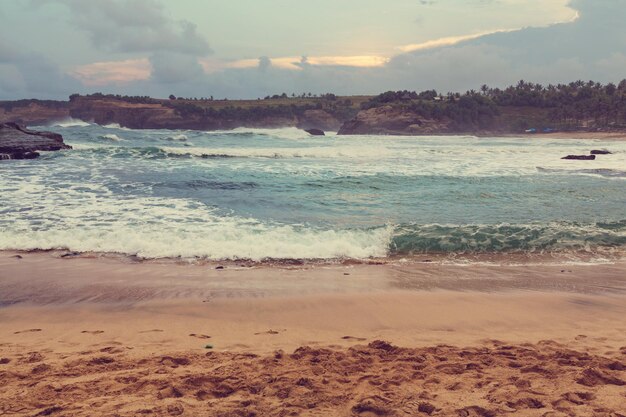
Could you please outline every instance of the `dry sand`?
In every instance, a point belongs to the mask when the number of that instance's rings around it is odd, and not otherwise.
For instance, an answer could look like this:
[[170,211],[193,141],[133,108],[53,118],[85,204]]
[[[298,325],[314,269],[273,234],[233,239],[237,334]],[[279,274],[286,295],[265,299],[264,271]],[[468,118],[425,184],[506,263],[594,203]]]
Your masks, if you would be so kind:
[[19,254],[3,252],[0,261],[0,415],[105,416],[170,415],[197,416],[389,416],[431,415],[446,416],[626,416],[626,263],[620,260],[594,265],[555,260],[541,263],[445,265],[438,262],[379,265],[343,265],[276,267],[245,267],[167,263],[131,262],[118,259],[60,258],[58,253]]

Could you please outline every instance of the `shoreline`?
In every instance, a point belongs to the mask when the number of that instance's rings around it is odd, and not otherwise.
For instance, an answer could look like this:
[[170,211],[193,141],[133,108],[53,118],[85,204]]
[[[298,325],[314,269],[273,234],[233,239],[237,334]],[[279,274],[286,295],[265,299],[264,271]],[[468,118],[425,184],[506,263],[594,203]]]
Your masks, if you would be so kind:
[[309,267],[367,265],[416,265],[430,263],[444,265],[472,265],[476,264],[493,265],[532,265],[555,264],[599,264],[617,262],[626,259],[626,250],[621,247],[598,247],[593,250],[559,250],[529,251],[517,250],[493,252],[429,252],[406,254],[396,254],[383,257],[355,258],[344,257],[340,258],[267,258],[259,260],[243,258],[223,259],[215,259],[203,257],[143,257],[133,254],[114,252],[75,251],[66,248],[44,249],[0,249],[0,257],[20,258],[27,255],[42,256],[57,259],[106,259],[134,263],[172,264],[222,267],[269,267],[284,268],[305,266]]

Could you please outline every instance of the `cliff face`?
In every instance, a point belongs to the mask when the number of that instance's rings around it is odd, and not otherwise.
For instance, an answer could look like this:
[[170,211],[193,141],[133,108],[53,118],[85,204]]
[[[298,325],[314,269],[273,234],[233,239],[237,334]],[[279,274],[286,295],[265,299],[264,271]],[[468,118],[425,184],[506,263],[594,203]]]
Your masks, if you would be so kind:
[[[103,125],[114,123],[133,129],[183,129],[206,130],[226,130],[241,127],[264,128],[295,127],[303,129],[314,128],[337,131],[347,116],[340,119],[324,109],[306,109],[301,106],[321,105],[321,101],[315,102],[313,98],[303,102],[285,100],[279,104],[272,101],[231,101],[225,102],[178,101],[147,99],[142,102],[132,102],[121,99],[106,97],[99,98],[80,96],[75,96],[69,102],[29,100],[22,100],[15,102],[0,102],[0,122],[15,122],[25,125],[42,125],[70,118],[78,119]],[[331,107],[335,110],[339,107],[343,114],[354,114],[357,110],[350,110],[350,106],[333,101]]]
[[40,132],[29,130],[14,123],[0,123],[0,159],[32,159],[39,156],[38,151],[55,151],[63,149],[71,149],[71,147],[65,144],[61,135],[50,132]]
[[420,135],[442,133],[446,133],[451,130],[447,122],[423,118],[413,113],[388,105],[364,110],[360,111],[356,117],[344,123],[339,130],[337,134],[344,135],[372,134],[381,135]]
[[45,125],[53,121],[57,121],[66,119],[70,117],[70,112],[68,102],[43,102],[36,100],[24,100],[17,102],[7,102],[0,104],[0,123],[11,122],[18,123],[22,125],[29,125],[33,126],[40,125]]

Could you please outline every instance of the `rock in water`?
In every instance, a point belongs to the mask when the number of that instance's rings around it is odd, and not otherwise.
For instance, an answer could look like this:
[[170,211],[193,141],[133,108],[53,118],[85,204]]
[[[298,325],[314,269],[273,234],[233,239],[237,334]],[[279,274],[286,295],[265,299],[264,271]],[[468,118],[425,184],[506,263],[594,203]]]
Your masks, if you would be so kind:
[[325,136],[325,132],[323,130],[319,129],[314,129],[314,128],[312,129],[305,129],[306,132],[314,136]]
[[560,159],[573,160],[595,160],[597,156],[593,155],[568,155]]
[[63,149],[71,149],[71,147],[65,144],[61,135],[50,132],[43,132],[33,131],[14,123],[0,123],[0,160],[7,159],[33,159],[39,156],[38,151],[55,151]]
[[591,150],[590,154],[593,155],[604,155],[611,154],[613,153],[607,150]]

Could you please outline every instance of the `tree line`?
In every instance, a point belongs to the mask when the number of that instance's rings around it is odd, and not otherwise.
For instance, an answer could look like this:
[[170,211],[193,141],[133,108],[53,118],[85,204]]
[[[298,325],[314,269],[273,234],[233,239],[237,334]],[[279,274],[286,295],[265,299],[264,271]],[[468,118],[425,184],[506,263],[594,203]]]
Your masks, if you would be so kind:
[[[491,127],[499,121],[498,116],[508,108],[516,108],[518,116],[516,120],[509,120],[517,129],[532,127],[532,123],[540,123],[562,129],[595,128],[626,128],[626,79],[617,84],[612,83],[604,84],[592,81],[576,81],[568,84],[544,85],[521,80],[515,85],[500,89],[483,85],[479,91],[471,90],[464,93],[448,93],[443,95],[434,90],[418,92],[405,90],[385,92],[362,104],[363,110],[384,105],[400,106],[423,117],[437,120],[448,119],[458,128],[466,128],[471,127],[485,129]],[[533,120],[527,119],[523,108],[535,110]]]

